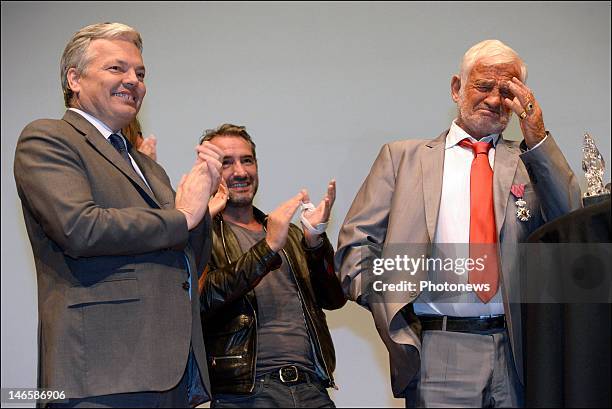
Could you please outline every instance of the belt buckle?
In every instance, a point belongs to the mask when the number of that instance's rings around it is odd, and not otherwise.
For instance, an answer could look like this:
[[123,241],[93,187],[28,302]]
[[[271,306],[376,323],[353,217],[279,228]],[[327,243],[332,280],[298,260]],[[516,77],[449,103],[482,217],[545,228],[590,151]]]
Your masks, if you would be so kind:
[[[299,373],[297,367],[293,365],[290,366],[286,367],[284,367],[279,369],[279,374],[281,382],[285,383],[298,381],[299,377]],[[293,377],[289,378],[291,379],[286,379],[283,372],[286,370],[289,371],[293,373]],[[291,376],[291,373],[287,374]]]

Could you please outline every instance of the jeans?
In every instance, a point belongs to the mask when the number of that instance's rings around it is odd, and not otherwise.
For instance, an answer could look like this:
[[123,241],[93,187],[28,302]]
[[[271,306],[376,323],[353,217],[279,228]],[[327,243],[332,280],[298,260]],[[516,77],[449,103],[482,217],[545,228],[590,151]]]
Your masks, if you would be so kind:
[[272,408],[276,407],[299,408],[335,408],[335,405],[329,396],[325,387],[317,380],[310,376],[308,381],[296,384],[284,384],[279,380],[266,375],[256,380],[253,392],[249,394],[215,394],[211,403],[211,408]]

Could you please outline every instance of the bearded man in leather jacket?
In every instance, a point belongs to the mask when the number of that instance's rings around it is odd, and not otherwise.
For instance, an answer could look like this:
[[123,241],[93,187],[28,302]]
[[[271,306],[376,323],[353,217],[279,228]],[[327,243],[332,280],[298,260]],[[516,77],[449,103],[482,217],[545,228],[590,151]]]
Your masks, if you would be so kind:
[[[335,356],[333,344],[322,308],[339,309],[346,301],[339,282],[334,273],[334,251],[324,232],[335,197],[335,180],[329,183],[326,196],[316,208],[311,203],[306,189],[301,191],[267,216],[252,204],[258,185],[258,169],[254,143],[244,127],[225,124],[208,132],[201,139],[222,148],[225,154],[222,163],[223,185],[210,203],[211,214],[217,213],[213,224],[213,248],[211,260],[200,281],[202,317],[213,395],[212,407],[335,407],[325,388],[334,387]],[[301,204],[305,204],[301,229],[290,222]]]

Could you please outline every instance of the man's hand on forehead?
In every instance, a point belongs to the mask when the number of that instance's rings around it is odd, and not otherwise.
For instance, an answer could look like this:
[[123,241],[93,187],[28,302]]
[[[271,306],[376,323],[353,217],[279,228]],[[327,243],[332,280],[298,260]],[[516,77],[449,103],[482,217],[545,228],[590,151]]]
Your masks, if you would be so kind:
[[546,134],[543,118],[542,111],[531,90],[517,78],[515,77],[505,83],[514,96],[514,98],[504,98],[503,102],[505,106],[515,112],[519,116],[521,128],[526,143],[529,148],[532,148],[545,138]]

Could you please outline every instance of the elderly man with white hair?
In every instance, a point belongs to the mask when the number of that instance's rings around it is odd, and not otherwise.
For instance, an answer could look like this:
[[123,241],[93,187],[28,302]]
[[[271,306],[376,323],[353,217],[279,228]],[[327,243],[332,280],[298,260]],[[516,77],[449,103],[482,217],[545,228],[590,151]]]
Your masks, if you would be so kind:
[[[550,133],[546,131],[541,108],[533,93],[525,84],[527,73],[526,65],[515,51],[498,40],[487,40],[472,46],[464,56],[458,74],[451,78],[451,96],[459,110],[449,129],[433,140],[406,140],[384,144],[356,197],[340,231],[335,263],[346,295],[370,310],[381,338],[389,350],[393,393],[397,397],[405,397],[407,406],[514,407],[523,405],[523,385],[518,244],[542,224],[580,207],[580,191],[575,177]],[[513,112],[517,114],[524,139],[521,143],[504,139],[502,135]]]

